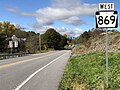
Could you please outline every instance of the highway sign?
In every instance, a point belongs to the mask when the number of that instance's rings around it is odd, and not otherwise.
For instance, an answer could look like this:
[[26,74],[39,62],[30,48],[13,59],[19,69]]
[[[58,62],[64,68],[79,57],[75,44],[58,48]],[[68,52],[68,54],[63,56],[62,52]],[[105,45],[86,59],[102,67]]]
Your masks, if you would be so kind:
[[13,41],[9,41],[9,48],[13,48]]
[[117,28],[118,26],[118,18],[117,11],[97,11],[96,14],[96,28]]
[[14,41],[14,47],[17,48],[18,46],[18,41]]
[[114,4],[115,3],[99,3],[99,11],[113,11],[115,7]]

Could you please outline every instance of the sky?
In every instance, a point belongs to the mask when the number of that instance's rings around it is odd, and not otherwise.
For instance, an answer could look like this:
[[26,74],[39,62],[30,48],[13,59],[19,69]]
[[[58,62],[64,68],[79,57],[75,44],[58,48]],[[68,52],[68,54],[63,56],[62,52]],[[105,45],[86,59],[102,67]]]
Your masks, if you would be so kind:
[[[64,34],[76,36],[78,36],[85,31],[89,31],[88,30],[96,27],[95,18],[95,12],[98,11],[98,3],[105,2],[111,2],[115,3],[115,10],[118,11],[118,17],[119,21],[120,21],[119,17],[120,15],[120,0],[1,0],[0,3],[0,21],[8,21],[16,25],[17,24],[21,26],[22,27],[27,28],[24,30],[29,31],[33,31],[37,33],[43,33],[49,28],[53,28],[59,32],[59,33]],[[120,31],[120,28],[118,27],[119,28],[114,28]],[[119,27],[120,26],[120,23],[119,23]]]

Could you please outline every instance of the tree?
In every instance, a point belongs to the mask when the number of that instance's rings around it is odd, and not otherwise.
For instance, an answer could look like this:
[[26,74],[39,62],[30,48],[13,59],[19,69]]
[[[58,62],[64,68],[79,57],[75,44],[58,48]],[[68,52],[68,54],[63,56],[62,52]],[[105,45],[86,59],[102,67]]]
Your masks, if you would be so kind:
[[1,34],[0,37],[0,52],[5,52],[5,51],[7,47],[6,45],[7,45],[6,39],[5,35]]
[[61,39],[59,43],[59,47],[60,49],[64,49],[64,46],[67,45],[67,38],[63,36],[61,36]]
[[67,34],[62,35],[66,38],[67,38]]
[[49,29],[44,33],[42,41],[43,40],[44,41],[43,44],[47,44],[49,48],[54,48],[55,50],[58,46],[58,42],[60,42],[60,37],[59,33],[58,33],[53,29],[51,28]]
[[34,33],[36,32],[30,31],[28,32],[26,32],[26,37],[25,46],[25,50],[31,53],[36,53],[38,51],[39,45],[39,41],[38,43],[39,38],[38,40],[38,34]]
[[28,37],[26,41],[25,42],[25,47],[26,51],[30,52],[31,53],[36,53],[38,49],[38,39],[37,35],[33,36]]
[[67,42],[66,38],[61,35],[53,29],[51,28],[49,29],[44,33],[42,37],[42,41],[43,45],[48,45],[48,48],[59,49],[63,49],[64,46]]
[[90,36],[90,33],[86,31],[84,33],[80,35],[79,40],[80,43],[85,43],[89,40]]
[[14,24],[12,24],[9,22],[0,22],[0,33],[5,34],[5,35],[10,36],[10,34],[11,34],[17,29]]
[[26,31],[22,31],[18,29],[19,30],[15,30],[12,34],[12,35],[16,35],[16,37],[21,38],[27,38],[27,32]]

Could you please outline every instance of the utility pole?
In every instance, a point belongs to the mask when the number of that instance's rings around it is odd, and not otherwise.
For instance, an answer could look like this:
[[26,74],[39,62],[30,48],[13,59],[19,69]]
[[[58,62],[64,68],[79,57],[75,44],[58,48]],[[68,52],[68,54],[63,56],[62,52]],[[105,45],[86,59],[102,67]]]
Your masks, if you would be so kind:
[[41,51],[41,36],[39,32],[39,43],[40,53]]

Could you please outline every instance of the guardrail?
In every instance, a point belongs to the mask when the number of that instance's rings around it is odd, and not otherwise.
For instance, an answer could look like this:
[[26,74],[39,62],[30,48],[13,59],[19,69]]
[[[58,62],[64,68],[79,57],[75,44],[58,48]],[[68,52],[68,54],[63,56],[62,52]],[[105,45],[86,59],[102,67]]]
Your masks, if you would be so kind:
[[30,54],[28,53],[24,52],[26,53],[20,53],[8,54],[0,54],[0,60],[5,59],[13,58],[18,57],[26,56]]

